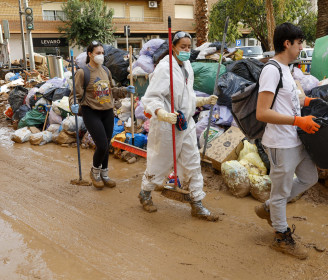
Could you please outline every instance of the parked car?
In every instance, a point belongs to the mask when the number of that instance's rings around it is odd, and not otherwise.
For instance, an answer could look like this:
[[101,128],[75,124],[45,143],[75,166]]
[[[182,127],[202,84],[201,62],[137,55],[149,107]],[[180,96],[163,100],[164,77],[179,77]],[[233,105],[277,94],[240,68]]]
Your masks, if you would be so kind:
[[298,59],[302,60],[303,62],[303,60],[312,61],[313,50],[315,49],[311,48],[303,48],[303,49],[300,53],[298,57]]
[[264,57],[263,55],[263,51],[261,46],[244,46],[240,47],[236,47],[236,49],[240,49],[243,50],[243,58],[251,58],[260,59]]

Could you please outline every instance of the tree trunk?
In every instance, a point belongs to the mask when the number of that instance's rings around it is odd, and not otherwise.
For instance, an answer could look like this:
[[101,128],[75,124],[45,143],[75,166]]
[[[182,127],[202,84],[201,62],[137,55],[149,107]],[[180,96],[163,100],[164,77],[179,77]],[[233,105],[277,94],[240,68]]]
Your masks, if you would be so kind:
[[328,0],[318,0],[317,3],[318,7],[318,11],[317,24],[316,38],[319,38],[328,35]]
[[199,46],[208,41],[208,1],[206,0],[196,0],[195,10],[196,28],[196,32],[197,46]]
[[268,46],[271,52],[273,49],[274,51],[273,38],[275,28],[275,24],[274,11],[273,4],[272,0],[266,0],[267,21],[268,37]]

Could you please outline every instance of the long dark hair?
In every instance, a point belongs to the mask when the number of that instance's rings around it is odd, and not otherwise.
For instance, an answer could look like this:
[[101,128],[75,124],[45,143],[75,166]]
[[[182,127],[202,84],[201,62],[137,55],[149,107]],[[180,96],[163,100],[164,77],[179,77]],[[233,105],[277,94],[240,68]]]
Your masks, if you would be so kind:
[[103,47],[103,46],[100,42],[94,41],[90,43],[87,48],[87,52],[86,50],[87,54],[86,63],[88,64],[90,62],[90,58],[88,54],[90,52],[92,53],[94,49],[95,48],[99,46]]

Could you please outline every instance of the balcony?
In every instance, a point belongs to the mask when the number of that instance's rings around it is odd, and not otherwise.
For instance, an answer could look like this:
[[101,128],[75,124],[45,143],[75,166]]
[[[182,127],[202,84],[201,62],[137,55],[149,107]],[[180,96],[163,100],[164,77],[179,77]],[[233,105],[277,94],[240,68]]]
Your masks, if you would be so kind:
[[114,17],[113,19],[113,23],[149,23],[163,23],[163,18],[161,17],[123,17]]

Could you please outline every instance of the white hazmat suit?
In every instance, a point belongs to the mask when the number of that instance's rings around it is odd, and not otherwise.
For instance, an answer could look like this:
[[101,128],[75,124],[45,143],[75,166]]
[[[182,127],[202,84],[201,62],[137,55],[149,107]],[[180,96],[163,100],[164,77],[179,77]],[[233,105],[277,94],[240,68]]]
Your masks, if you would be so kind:
[[[171,112],[171,104],[169,62],[169,57],[168,55],[160,61],[150,79],[150,83],[142,100],[146,112],[151,114],[150,125],[147,149],[147,168],[144,174],[141,187],[143,191],[152,191],[157,186],[163,185],[173,167],[172,125],[169,122],[159,121],[155,113],[156,109],[163,109],[168,112]],[[189,189],[192,200],[197,201],[202,200],[205,196],[203,189],[203,177],[201,172],[200,159],[197,143],[195,123],[192,117],[194,115],[196,106],[196,96],[193,89],[194,77],[193,70],[189,61],[183,62],[183,67],[180,67],[176,59],[172,56],[173,69],[174,104],[175,112],[182,111],[187,121],[188,126],[186,130],[180,132],[176,127],[176,144],[177,174],[183,189]]]

